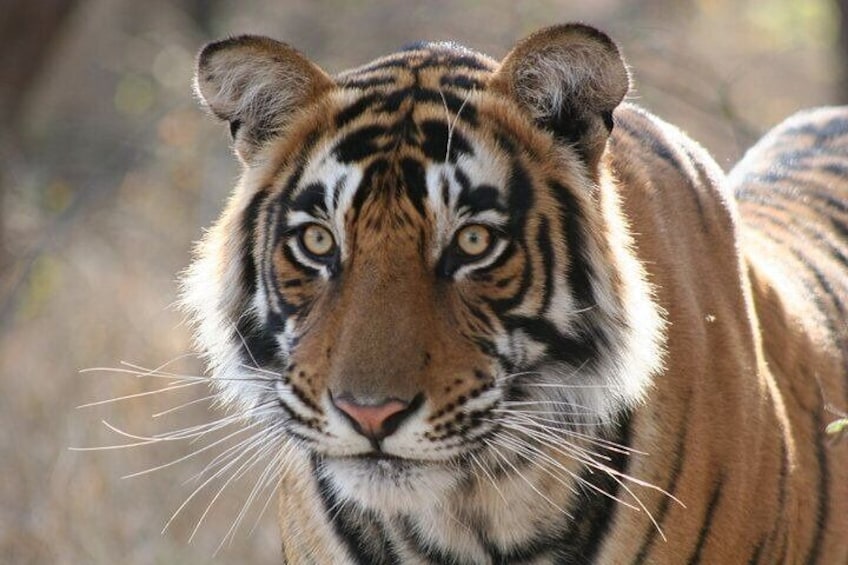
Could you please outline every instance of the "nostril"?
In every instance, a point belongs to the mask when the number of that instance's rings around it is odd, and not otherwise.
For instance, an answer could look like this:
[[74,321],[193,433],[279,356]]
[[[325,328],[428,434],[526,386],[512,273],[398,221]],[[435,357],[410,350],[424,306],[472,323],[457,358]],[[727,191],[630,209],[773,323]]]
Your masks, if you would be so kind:
[[334,397],[330,397],[333,404],[350,420],[357,431],[368,438],[379,441],[395,432],[402,422],[419,407],[423,400],[423,396],[419,394],[410,402],[394,398],[387,399],[378,404],[368,404],[358,400],[352,395],[348,393]]

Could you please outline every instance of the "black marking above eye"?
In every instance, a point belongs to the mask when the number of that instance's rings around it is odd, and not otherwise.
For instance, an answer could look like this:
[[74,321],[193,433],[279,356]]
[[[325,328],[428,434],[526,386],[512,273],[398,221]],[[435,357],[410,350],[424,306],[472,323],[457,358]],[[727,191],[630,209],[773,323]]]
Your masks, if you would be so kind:
[[495,186],[483,184],[473,188],[467,187],[463,187],[458,197],[457,204],[460,209],[467,209],[471,214],[476,214],[486,210],[496,210],[501,212],[505,212],[505,207],[501,201],[501,193]]
[[313,214],[317,211],[322,211],[326,212],[325,205],[325,200],[326,188],[320,183],[316,182],[308,185],[301,190],[294,199],[289,207],[293,210],[308,212]]
[[378,141],[379,137],[385,134],[385,128],[381,126],[365,126],[351,132],[344,136],[335,148],[335,154],[338,160],[343,163],[347,163],[360,161],[373,154],[379,151],[380,147]]
[[[422,150],[427,158],[435,162],[442,162],[446,160],[455,161],[460,154],[474,155],[474,151],[466,138],[455,129],[449,134],[448,126],[444,121],[434,120],[429,120],[422,123],[420,127],[424,137],[422,145]],[[447,154],[449,137],[450,139],[450,155]]]

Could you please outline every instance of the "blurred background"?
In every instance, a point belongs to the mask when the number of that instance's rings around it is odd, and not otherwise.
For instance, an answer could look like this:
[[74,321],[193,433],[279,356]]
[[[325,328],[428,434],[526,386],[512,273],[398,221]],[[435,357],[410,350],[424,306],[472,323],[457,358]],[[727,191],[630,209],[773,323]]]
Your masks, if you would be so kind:
[[[143,437],[222,417],[209,403],[202,385],[78,410],[77,405],[158,389],[169,382],[112,372],[79,372],[83,369],[134,363],[150,368],[173,360],[172,370],[199,376],[203,370],[191,351],[189,334],[173,304],[177,294],[176,274],[188,264],[192,244],[215,217],[238,173],[225,128],[198,110],[190,88],[194,54],[205,42],[234,33],[264,33],[295,45],[332,73],[366,61],[417,39],[454,39],[499,58],[518,39],[541,26],[578,19],[605,29],[619,42],[635,74],[634,100],[683,128],[710,150],[727,170],[764,130],[799,108],[847,101],[844,0],[682,0],[406,1],[402,2],[305,0],[223,2],[214,0],[0,0],[0,343],[0,563],[219,563],[274,562],[279,559],[274,503],[259,519],[264,499],[250,509],[244,526],[230,540],[227,535],[255,480],[248,476],[227,486],[206,515],[207,507],[225,481],[213,482],[197,494],[163,534],[168,519],[201,483],[194,477],[215,457],[215,450],[141,477],[121,478],[172,461],[199,448],[197,443],[171,442],[118,450],[79,452],[68,448],[136,443],[104,426],[103,422]],[[196,400],[183,410],[154,417],[163,410]]]

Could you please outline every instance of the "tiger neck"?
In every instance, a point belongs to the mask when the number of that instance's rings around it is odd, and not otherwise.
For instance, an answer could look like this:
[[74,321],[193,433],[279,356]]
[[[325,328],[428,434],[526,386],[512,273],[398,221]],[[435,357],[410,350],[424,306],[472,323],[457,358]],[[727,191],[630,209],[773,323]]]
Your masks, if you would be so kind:
[[[573,481],[567,473],[547,467],[537,461],[536,465],[504,460],[499,467],[486,465],[481,458],[464,462],[466,478],[442,501],[425,508],[410,507],[407,511],[388,513],[364,507],[352,501],[339,499],[333,484],[322,469],[321,458],[312,458],[313,471],[325,515],[349,556],[357,563],[414,563],[423,557],[426,562],[484,563],[567,562],[577,559],[590,563],[597,553],[619,507],[622,478],[627,472],[628,458],[623,449],[597,455],[594,468],[562,462],[576,470]],[[625,414],[605,440],[626,447],[630,439],[630,414]],[[553,459],[563,459],[563,454],[550,451],[547,456]]]

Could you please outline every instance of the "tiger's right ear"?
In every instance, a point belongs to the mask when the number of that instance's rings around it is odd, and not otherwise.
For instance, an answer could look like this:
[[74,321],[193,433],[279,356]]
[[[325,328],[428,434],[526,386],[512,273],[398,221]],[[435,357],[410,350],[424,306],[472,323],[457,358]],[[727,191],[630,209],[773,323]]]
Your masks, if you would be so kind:
[[198,55],[195,79],[195,88],[203,103],[216,117],[229,122],[237,156],[248,165],[260,147],[270,138],[285,128],[297,111],[335,86],[334,82],[325,72],[292,47],[266,37],[245,35],[207,44]]

